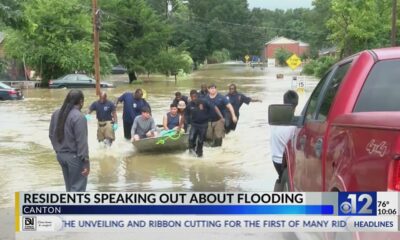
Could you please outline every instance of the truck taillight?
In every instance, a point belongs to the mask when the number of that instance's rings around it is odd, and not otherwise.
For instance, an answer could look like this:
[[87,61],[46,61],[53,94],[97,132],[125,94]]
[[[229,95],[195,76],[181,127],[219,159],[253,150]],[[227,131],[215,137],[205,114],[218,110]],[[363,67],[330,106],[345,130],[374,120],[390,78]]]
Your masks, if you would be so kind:
[[388,190],[391,191],[400,191],[400,155],[395,155],[392,160],[389,167],[388,182]]

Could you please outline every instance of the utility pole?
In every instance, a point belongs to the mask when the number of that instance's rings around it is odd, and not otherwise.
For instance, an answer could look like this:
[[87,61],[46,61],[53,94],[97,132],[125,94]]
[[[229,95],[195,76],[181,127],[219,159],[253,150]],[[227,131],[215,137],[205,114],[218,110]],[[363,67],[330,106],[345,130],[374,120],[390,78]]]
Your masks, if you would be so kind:
[[397,0],[392,0],[392,23],[391,40],[391,46],[396,46],[396,38],[397,28],[396,24],[397,18]]
[[95,72],[96,88],[96,95],[99,96],[100,94],[100,69],[99,48],[99,40],[100,20],[100,11],[97,6],[97,0],[92,0],[93,29],[94,41],[94,68]]

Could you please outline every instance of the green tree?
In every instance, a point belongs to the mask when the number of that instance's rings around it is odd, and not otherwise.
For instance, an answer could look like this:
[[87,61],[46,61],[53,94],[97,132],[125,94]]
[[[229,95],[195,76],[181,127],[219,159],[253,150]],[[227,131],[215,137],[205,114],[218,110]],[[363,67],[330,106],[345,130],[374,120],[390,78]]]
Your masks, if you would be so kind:
[[144,0],[110,0],[103,3],[104,14],[105,18],[104,29],[110,36],[108,40],[112,46],[113,51],[116,55],[119,62],[127,67],[130,82],[137,80],[137,74],[146,73],[146,70],[154,70],[151,66],[154,58],[158,55],[161,50],[166,48],[169,36],[171,30],[156,16],[154,12],[147,4]]
[[204,26],[188,20],[180,20],[174,22],[173,26],[173,32],[171,41],[171,45],[180,48],[187,49],[188,52],[190,52],[194,62],[195,62],[195,68],[197,68],[197,65],[203,61],[210,53],[208,48],[208,44],[207,40],[208,32],[207,28]]
[[[14,29],[9,29],[6,34],[5,49],[7,56],[20,60],[24,59],[27,65],[39,72],[45,84],[50,79],[58,77],[63,74],[78,70],[82,70],[90,73],[93,72],[93,58],[92,27],[90,11],[90,6],[86,7],[82,7],[82,1],[78,0],[61,1],[57,0],[28,0],[23,3],[22,7],[24,24],[20,28]],[[109,63],[112,56],[103,51],[102,56],[102,68],[105,72],[110,69]],[[107,45],[103,44],[103,49],[107,48]]]
[[[240,58],[249,53],[258,55],[263,44],[263,41],[259,41],[259,37],[254,37],[254,34],[260,34],[258,28],[254,28],[248,24],[250,13],[246,0],[232,0],[228,1],[220,0],[204,0],[200,1],[194,0],[188,0],[188,7],[189,13],[187,18],[181,21],[177,21],[173,22],[174,26],[174,32],[172,42],[173,46],[184,46],[192,55],[193,59],[198,65],[215,51],[226,49],[231,53],[231,57],[236,58]],[[257,40],[258,44],[253,44],[253,39]]]
[[329,38],[333,43],[339,47],[342,57],[350,55],[361,50],[386,46],[389,44],[391,16],[390,12],[391,8],[391,1],[387,0],[367,0],[363,1],[355,0],[332,0],[332,7],[331,5],[332,14],[331,18],[327,21],[327,25],[331,32]]
[[292,53],[286,49],[280,48],[275,51],[275,57],[278,62],[279,65],[281,66],[285,66],[288,64],[286,63],[287,59],[294,53]]
[[330,35],[330,31],[327,27],[326,24],[328,20],[332,15],[331,6],[332,0],[314,0],[312,3],[313,7],[312,11],[307,17],[306,21],[310,34],[307,40],[308,40],[314,51],[315,52],[321,48],[325,47],[329,47],[333,44],[327,40],[329,33]]
[[[148,4],[152,9],[156,11],[156,13],[160,16],[165,16],[166,19],[168,14],[170,15],[176,11],[183,5],[182,0],[146,0]],[[168,9],[167,7],[168,5]]]
[[22,4],[27,0],[2,0],[0,3],[0,28],[3,24],[3,26],[8,26],[14,28],[20,27],[23,23],[23,21]]
[[157,63],[157,68],[160,72],[165,74],[167,76],[173,75],[175,76],[175,80],[177,80],[177,77],[176,77],[180,70],[181,70],[187,73],[190,73],[193,65],[193,61],[187,52],[183,52],[178,49],[173,48],[169,48],[168,50],[161,51],[156,61]]

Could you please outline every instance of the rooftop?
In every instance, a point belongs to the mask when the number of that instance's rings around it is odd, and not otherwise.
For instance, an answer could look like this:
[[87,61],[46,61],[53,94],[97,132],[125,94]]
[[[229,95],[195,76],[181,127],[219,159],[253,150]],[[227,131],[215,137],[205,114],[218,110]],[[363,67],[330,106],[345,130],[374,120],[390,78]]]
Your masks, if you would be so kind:
[[294,40],[283,37],[276,37],[274,38],[270,41],[265,44],[265,45],[272,44],[288,44],[299,43],[299,42]]

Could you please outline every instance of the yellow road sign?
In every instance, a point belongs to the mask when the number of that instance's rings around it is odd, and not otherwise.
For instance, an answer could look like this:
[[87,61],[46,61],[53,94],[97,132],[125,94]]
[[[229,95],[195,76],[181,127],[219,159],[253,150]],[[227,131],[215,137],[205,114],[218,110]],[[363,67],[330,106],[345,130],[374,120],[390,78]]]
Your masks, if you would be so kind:
[[294,54],[289,58],[288,58],[286,62],[289,67],[293,70],[295,70],[298,66],[302,65],[300,64],[302,63],[300,58],[295,54]]

